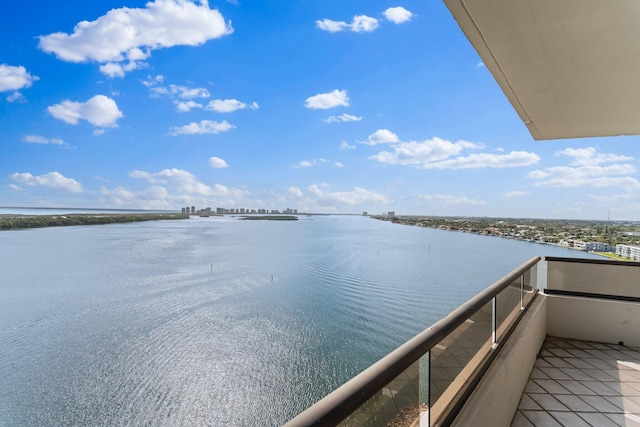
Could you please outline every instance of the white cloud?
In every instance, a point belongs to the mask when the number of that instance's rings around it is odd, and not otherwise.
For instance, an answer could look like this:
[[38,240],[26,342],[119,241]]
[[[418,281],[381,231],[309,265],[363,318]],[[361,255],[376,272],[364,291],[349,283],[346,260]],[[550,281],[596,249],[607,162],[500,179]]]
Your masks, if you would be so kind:
[[141,80],[142,84],[149,88],[150,88],[159,84],[162,84],[164,81],[164,76],[162,75],[157,75],[153,77],[148,75],[146,80]]
[[216,134],[228,131],[236,127],[226,121],[219,122],[207,120],[201,120],[199,123],[195,122],[179,127],[172,127],[170,130],[170,135],[174,136],[178,135],[199,134]]
[[157,0],[146,3],[146,8],[125,8],[113,9],[94,21],[82,21],[76,25],[72,34],[59,32],[39,37],[39,48],[45,52],[55,54],[59,59],[70,62],[85,62],[92,61],[102,64],[101,71],[111,77],[122,76],[124,73],[147,65],[142,62],[150,56],[152,50],[177,46],[197,46],[206,42],[233,33],[232,27],[217,10],[209,8],[207,0],[202,0],[197,3],[190,0]]
[[481,68],[485,67],[485,66],[484,62],[480,62],[476,64],[476,68]]
[[[383,151],[369,158],[387,164],[411,165],[427,169],[500,168],[526,166],[537,163],[540,159],[536,154],[522,151],[515,151],[505,154],[496,154],[482,153],[456,157],[465,149],[483,149],[485,145],[463,141],[453,142],[436,137],[422,142],[413,141],[393,144],[393,151]],[[368,145],[375,145],[376,140],[371,135],[369,139]]]
[[521,197],[526,195],[529,193],[522,191],[511,191],[504,194],[504,197],[508,198],[512,198]]
[[341,21],[336,21],[330,20],[325,18],[325,19],[315,21],[317,28],[322,30],[330,32],[339,32],[347,29],[350,25],[345,22]]
[[379,27],[379,21],[375,18],[370,17],[365,15],[355,15],[352,22],[350,25],[350,30],[354,32],[371,32],[375,30]]
[[28,143],[43,144],[65,145],[64,141],[62,139],[58,138],[46,138],[42,136],[38,135],[28,135],[24,137],[24,141]]
[[10,184],[7,186],[13,190],[18,191],[22,191],[23,189],[23,188],[17,185],[13,184]]
[[11,66],[7,64],[0,64],[0,92],[9,91],[16,91],[20,89],[27,88],[31,86],[33,82],[39,80],[38,76],[33,76],[22,66]]
[[328,109],[333,108],[339,106],[349,106],[349,99],[346,90],[340,90],[336,89],[330,92],[318,94],[310,97],[306,99],[305,103],[305,107],[311,109]]
[[235,99],[230,99],[224,100],[220,99],[216,99],[209,102],[207,106],[207,110],[212,110],[221,113],[228,113],[243,109],[251,109],[255,110],[259,108],[259,105],[255,102],[248,104],[241,102]]
[[178,101],[180,102],[175,102],[176,107],[179,112],[188,112],[192,109],[197,108],[201,108],[205,107],[201,104],[195,102],[195,101],[190,100],[185,102]]
[[300,161],[292,166],[291,167],[295,169],[306,168],[314,166],[319,163],[328,163],[328,160],[323,158],[319,158],[321,159],[317,159],[311,160],[310,161],[304,160]]
[[482,200],[473,199],[465,197],[458,197],[450,195],[420,195],[419,198],[426,200],[436,200],[443,201],[446,206],[463,206],[468,205],[475,206],[484,205],[487,203]]
[[355,186],[353,191],[337,192],[326,192],[320,189],[320,186],[316,185],[311,185],[306,189],[320,201],[345,205],[355,205],[363,203],[372,203],[383,204],[388,203],[388,199],[386,196]]
[[295,197],[303,197],[303,194],[301,190],[297,187],[290,186],[288,190],[289,194],[290,194]]
[[341,149],[356,149],[356,146],[354,145],[350,145],[346,142],[348,141],[342,141],[342,142],[339,147]]
[[83,188],[81,183],[71,178],[67,178],[58,172],[54,171],[43,175],[35,176],[28,172],[24,173],[14,173],[8,177],[15,182],[29,186],[43,186],[71,193],[79,193],[83,191]]
[[148,66],[148,64],[134,61],[130,61],[125,64],[109,62],[99,67],[100,72],[112,78],[118,77],[123,78],[126,72],[144,68]]
[[342,168],[346,166],[340,162],[335,162],[335,167]]
[[315,22],[317,27],[322,30],[330,32],[338,32],[346,30],[354,32],[371,32],[375,30],[379,27],[379,21],[375,18],[364,15],[357,15],[353,17],[351,24],[343,21],[334,21],[326,18]]
[[367,141],[360,141],[361,144],[370,145],[374,146],[375,145],[389,143],[396,143],[400,142],[398,136],[392,132],[386,129],[379,129],[368,137]]
[[341,122],[349,122],[358,121],[362,120],[362,117],[360,117],[348,114],[346,114],[346,113],[339,116],[331,116],[322,120],[328,123]]
[[399,7],[391,7],[385,10],[383,14],[387,20],[396,24],[400,24],[411,20],[414,14],[408,10],[402,7],[398,6]]
[[[167,86],[148,86],[153,97],[165,96],[172,98],[188,99],[201,98],[209,98],[211,93],[205,88],[197,87],[193,88],[182,85],[171,84]],[[147,81],[148,84],[153,81]]]
[[26,97],[19,92],[14,92],[9,95],[6,98],[7,101],[12,103],[15,102],[22,102],[20,103],[26,102]]
[[[614,163],[619,162],[635,160],[633,157],[613,154],[599,153],[592,147],[574,149],[570,148],[554,153],[558,156],[565,155],[571,158],[570,166],[556,166],[541,170],[535,170],[529,173],[528,177],[537,181],[534,186],[563,187],[576,187],[583,186],[604,188],[605,187],[617,187],[629,190],[640,188],[640,182],[630,175],[637,173],[637,169],[633,164]],[[605,162],[614,164],[604,166]]]
[[410,141],[412,142],[401,143],[396,145],[393,152],[383,151],[370,158],[383,163],[409,165],[422,165],[447,159],[452,156],[457,155],[465,149],[474,149],[483,148],[482,145],[464,141],[453,142],[436,137],[420,142]]
[[104,127],[117,127],[116,121],[120,118],[124,117],[122,112],[118,108],[116,102],[112,99],[103,95],[96,95],[84,103],[66,100],[59,104],[53,105],[47,108],[48,112],[55,118],[70,124],[77,124],[79,120],[85,120],[95,126]]
[[541,158],[534,153],[522,151],[512,151],[507,154],[494,154],[484,153],[474,154],[464,157],[458,157],[454,159],[445,160],[436,162],[426,163],[421,166],[425,169],[468,169],[491,168],[504,168],[529,166],[538,163]]
[[109,205],[123,206],[128,208],[137,207],[144,209],[169,209],[174,208],[171,201],[177,198],[171,197],[166,188],[158,186],[152,186],[142,191],[134,192],[124,187],[120,186],[112,190],[102,186],[100,194],[103,196]]
[[225,196],[231,193],[225,186],[218,184],[211,186],[198,181],[196,177],[188,171],[174,168],[170,169],[164,169],[157,173],[151,173],[143,171],[135,170],[129,173],[130,178],[144,179],[153,184],[162,184],[167,186],[181,194],[200,196]]
[[565,155],[573,158],[570,164],[578,166],[587,165],[598,165],[604,163],[620,162],[634,160],[634,158],[628,156],[612,154],[600,153],[593,147],[589,147],[585,148],[579,148],[577,149],[569,148],[555,153],[556,156]]
[[640,189],[640,183],[637,179],[630,176],[620,176],[635,174],[636,168],[632,165],[615,164],[608,166],[581,166],[576,168],[565,166],[551,167],[544,170],[538,170],[530,172],[528,176],[532,179],[540,180],[533,185],[537,186],[558,187],[578,187],[582,186],[595,187],[618,187],[626,189]]
[[105,129],[95,129],[92,131],[92,135],[95,136],[100,136],[104,134],[105,133]]
[[171,99],[179,112],[188,112],[196,108],[204,108],[206,106],[193,100],[196,99],[203,99],[211,96],[208,90],[202,87],[192,87],[181,85],[171,84],[167,86],[163,86],[164,76],[158,75],[154,77],[148,76],[146,80],[141,80],[142,84],[148,88],[152,98],[165,97]]
[[229,166],[228,165],[225,160],[222,159],[214,156],[209,159],[209,165],[214,168],[226,168]]

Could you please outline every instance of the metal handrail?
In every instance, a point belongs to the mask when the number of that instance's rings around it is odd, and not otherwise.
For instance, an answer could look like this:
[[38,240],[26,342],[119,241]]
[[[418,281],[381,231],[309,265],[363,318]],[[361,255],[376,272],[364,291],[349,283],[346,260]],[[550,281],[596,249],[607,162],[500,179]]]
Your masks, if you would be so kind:
[[542,257],[536,256],[473,297],[445,317],[402,345],[307,409],[285,424],[285,427],[320,426],[331,426],[336,425],[347,417],[421,357],[433,347],[484,306],[516,279],[540,261]]

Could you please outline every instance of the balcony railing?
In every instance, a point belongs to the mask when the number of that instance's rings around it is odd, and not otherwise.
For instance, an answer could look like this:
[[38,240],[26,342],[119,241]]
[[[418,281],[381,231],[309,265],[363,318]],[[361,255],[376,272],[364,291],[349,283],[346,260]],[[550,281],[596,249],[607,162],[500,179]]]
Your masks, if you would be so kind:
[[496,282],[436,323],[288,422],[287,427],[335,425],[350,426],[400,426],[449,425],[455,417],[537,294],[537,265],[541,258],[534,257],[506,276]]

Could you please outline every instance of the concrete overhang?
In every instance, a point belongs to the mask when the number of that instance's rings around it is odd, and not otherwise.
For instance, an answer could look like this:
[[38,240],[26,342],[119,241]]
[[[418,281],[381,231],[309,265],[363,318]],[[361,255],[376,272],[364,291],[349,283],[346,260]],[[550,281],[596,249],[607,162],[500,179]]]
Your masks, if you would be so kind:
[[480,56],[535,139],[540,140],[566,138],[640,134],[640,0],[443,0]]

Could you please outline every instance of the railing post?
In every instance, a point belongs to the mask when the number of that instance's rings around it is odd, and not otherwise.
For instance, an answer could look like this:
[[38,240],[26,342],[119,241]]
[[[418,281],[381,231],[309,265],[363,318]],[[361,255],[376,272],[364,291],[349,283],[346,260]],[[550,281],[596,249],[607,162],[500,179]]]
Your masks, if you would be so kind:
[[520,276],[521,299],[521,305],[520,309],[521,311],[524,310],[524,274]]
[[428,394],[427,403],[428,407],[427,414],[427,427],[431,427],[432,400],[431,389],[431,383],[432,379],[431,372],[431,367],[432,363],[431,358],[431,350],[427,351],[428,369],[428,377],[427,390]]
[[493,349],[497,348],[497,295],[495,295],[492,299],[492,347]]

